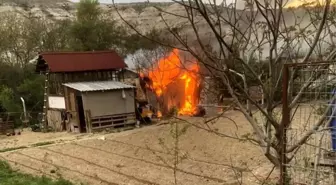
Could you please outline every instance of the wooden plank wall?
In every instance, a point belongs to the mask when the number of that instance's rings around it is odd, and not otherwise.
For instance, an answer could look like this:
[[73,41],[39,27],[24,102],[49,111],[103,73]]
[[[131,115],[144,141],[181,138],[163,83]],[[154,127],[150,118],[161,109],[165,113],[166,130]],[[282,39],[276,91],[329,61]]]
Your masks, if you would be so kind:
[[112,80],[121,81],[122,75],[118,74],[121,72],[117,71],[94,71],[92,72],[85,72],[65,73],[50,73],[50,82],[49,80],[50,88],[50,95],[64,95],[64,89],[62,84],[65,83],[73,82],[92,81],[101,81]]
[[48,110],[47,117],[48,122],[48,126],[52,127],[54,132],[60,132],[64,130],[63,122],[61,114],[62,114],[60,110]]
[[79,129],[79,121],[77,108],[76,97],[76,91],[66,87],[64,87],[64,89],[65,95],[64,93],[66,107],[66,111],[70,114],[68,118],[69,120],[67,123],[66,127],[67,131],[72,131],[76,130],[73,128],[78,127]]
[[136,117],[134,111],[133,113],[129,113],[114,115],[110,115],[95,117],[91,117],[91,119],[89,123],[90,130],[93,131],[100,130],[108,128],[113,128],[117,126],[122,126],[135,125],[136,121]]

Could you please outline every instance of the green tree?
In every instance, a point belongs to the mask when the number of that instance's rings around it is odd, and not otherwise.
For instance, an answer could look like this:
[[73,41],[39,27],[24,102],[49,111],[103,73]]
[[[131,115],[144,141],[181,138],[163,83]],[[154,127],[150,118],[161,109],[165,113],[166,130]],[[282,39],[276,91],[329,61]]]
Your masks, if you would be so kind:
[[40,35],[42,41],[42,45],[39,49],[42,51],[57,51],[70,50],[69,42],[71,41],[70,29],[73,23],[72,21],[68,20],[57,20],[59,21],[52,22],[46,25],[46,29],[44,30],[44,34]]
[[5,85],[10,88],[14,88],[20,84],[22,80],[22,72],[21,68],[17,65],[13,65],[6,63],[0,62],[0,70],[1,68],[0,77],[0,86],[3,85]]
[[99,20],[99,19],[101,15],[101,11],[99,8],[99,4],[98,0],[81,0],[79,4],[78,3],[77,14],[77,19],[81,21],[85,21],[89,22],[91,21],[95,21]]
[[70,46],[72,50],[83,51],[103,50],[112,49],[119,50],[117,49],[121,48],[123,29],[119,26],[117,26],[116,22],[109,19],[103,17],[102,11],[99,7],[99,4],[97,0],[81,0],[78,5],[77,14],[77,20],[73,24],[70,31],[71,39],[71,44]]
[[[76,20],[55,20],[51,21],[45,18],[27,17],[12,13],[0,14],[0,38],[1,42],[0,49],[0,91],[1,95],[0,106],[0,112],[7,111],[20,111],[22,108],[20,97],[23,97],[26,101],[27,111],[39,112],[42,108],[43,94],[43,79],[39,75],[34,73],[34,65],[29,63],[40,51],[82,51],[105,50],[113,49],[117,51],[121,56],[125,56],[136,51],[141,48],[146,49],[152,49],[157,46],[151,41],[136,34],[127,34],[124,28],[120,26],[114,21],[104,15],[103,11],[99,8],[99,4],[97,0],[82,0],[78,5],[77,17]],[[145,35],[150,38],[157,38],[159,34],[158,30],[154,30]]]
[[0,103],[3,109],[4,109],[8,112],[16,112],[21,109],[20,108],[16,102],[16,101],[20,101],[18,100],[16,100],[14,92],[11,88],[5,86],[1,86],[3,87],[0,87]]
[[36,112],[42,111],[43,103],[44,83],[44,79],[42,76],[34,75],[34,76],[28,79],[25,79],[21,85],[17,87],[18,94],[24,98],[26,103],[26,106],[29,107],[29,111]]

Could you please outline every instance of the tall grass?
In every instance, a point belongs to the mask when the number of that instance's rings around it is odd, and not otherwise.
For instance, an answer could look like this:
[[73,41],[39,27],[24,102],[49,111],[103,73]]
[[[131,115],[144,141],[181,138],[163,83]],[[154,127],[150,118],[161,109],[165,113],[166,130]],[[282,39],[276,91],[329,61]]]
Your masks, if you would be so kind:
[[24,174],[13,170],[9,165],[9,164],[3,161],[0,161],[0,185],[73,185],[72,183],[63,179],[53,180],[47,177],[36,177],[32,175]]

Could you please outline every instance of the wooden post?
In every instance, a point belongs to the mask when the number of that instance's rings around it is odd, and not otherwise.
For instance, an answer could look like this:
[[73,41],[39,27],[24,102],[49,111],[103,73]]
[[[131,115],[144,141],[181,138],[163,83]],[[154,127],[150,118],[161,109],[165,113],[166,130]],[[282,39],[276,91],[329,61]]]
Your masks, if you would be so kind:
[[334,185],[336,182],[336,160],[334,155],[333,157],[333,171]]
[[87,109],[85,112],[84,110],[85,121],[86,129],[86,133],[90,132],[89,131],[89,127],[88,120]]
[[7,113],[6,122],[7,124],[9,122],[10,114],[11,113]]
[[91,115],[91,111],[90,110],[86,110],[85,112],[86,126],[87,133],[92,133],[92,128]]
[[48,130],[47,125],[48,127],[47,121],[47,117],[49,105],[48,100],[49,102],[49,96],[50,92],[49,85],[50,80],[50,76],[49,72],[46,72],[45,77],[44,98],[43,111],[42,116],[42,120],[43,132],[47,132]]
[[288,180],[287,175],[287,167],[286,169],[287,161],[286,149],[287,147],[287,128],[289,124],[290,120],[290,110],[288,101],[288,97],[289,73],[289,69],[288,65],[284,65],[283,76],[283,81],[282,98],[282,102],[283,106],[282,111],[283,116],[282,117],[282,122],[280,126],[280,138],[282,138],[280,141],[280,155],[281,153],[280,160],[280,181],[279,185],[286,185]]
[[14,121],[13,124],[10,124],[10,114],[12,113],[8,113],[7,116],[6,120],[4,124],[5,124],[5,129],[7,126],[7,129],[10,129],[12,133],[11,134],[15,132],[15,128],[14,123],[15,125]]

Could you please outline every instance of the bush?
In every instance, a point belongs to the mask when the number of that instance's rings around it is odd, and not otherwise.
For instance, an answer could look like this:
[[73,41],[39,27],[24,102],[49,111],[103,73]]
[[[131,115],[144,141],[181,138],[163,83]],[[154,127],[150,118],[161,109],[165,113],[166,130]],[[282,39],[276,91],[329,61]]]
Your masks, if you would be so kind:
[[0,161],[0,184],[3,185],[73,185],[72,183],[63,179],[59,179],[55,181],[49,178],[44,176],[42,177],[36,177],[31,175],[25,174],[15,171],[10,167],[8,163],[4,161]]

